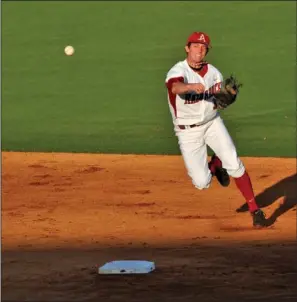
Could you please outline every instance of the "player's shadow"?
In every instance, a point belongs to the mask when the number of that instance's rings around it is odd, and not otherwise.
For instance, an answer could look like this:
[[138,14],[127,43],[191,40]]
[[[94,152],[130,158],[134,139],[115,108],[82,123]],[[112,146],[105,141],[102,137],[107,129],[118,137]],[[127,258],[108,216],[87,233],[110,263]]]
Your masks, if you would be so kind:
[[[274,203],[278,199],[282,197],[284,198],[283,201],[277,209],[273,212],[271,216],[267,218],[267,226],[270,226],[274,224],[279,216],[280,216],[297,205],[297,174],[294,174],[265,189],[264,191],[256,196],[256,201],[260,208],[264,208]],[[239,213],[248,211],[247,202],[240,207],[235,211]]]

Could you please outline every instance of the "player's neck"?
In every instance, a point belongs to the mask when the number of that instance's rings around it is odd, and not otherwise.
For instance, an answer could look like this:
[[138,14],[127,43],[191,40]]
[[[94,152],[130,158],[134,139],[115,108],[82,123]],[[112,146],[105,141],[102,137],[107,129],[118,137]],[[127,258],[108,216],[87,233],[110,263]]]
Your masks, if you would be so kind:
[[191,69],[192,69],[197,72],[198,72],[202,69],[205,64],[208,64],[204,61],[196,62],[191,61],[188,59],[187,58],[187,62]]

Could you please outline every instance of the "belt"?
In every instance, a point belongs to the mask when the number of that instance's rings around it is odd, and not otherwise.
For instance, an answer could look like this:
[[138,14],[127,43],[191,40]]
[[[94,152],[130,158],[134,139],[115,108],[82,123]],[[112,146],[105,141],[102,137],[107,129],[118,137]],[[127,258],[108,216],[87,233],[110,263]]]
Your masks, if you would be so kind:
[[193,124],[191,125],[178,125],[179,128],[183,130],[187,129],[202,126],[198,124]]

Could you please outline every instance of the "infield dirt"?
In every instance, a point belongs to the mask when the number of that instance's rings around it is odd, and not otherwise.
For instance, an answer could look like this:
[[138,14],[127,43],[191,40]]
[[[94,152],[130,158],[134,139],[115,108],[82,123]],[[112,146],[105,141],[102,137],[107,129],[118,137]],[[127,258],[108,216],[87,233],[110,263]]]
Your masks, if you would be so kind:
[[[297,297],[295,283],[297,275],[296,258],[296,159],[282,158],[242,158],[251,177],[258,202],[268,217],[270,227],[260,230],[253,229],[251,217],[233,180],[228,188],[221,187],[214,178],[208,190],[200,191],[194,188],[187,174],[181,156],[83,154],[2,152],[2,301],[204,301],[295,301]],[[109,260],[136,259],[155,261],[156,269],[152,274],[137,276],[99,276],[96,269]]]

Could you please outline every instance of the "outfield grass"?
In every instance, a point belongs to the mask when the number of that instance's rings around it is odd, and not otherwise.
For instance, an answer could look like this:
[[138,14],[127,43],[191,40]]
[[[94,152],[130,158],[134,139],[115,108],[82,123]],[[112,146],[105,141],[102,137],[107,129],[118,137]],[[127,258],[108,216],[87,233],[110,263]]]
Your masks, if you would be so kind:
[[[207,59],[218,67],[224,75],[234,72],[245,83],[237,103],[222,113],[241,156],[277,156],[292,157],[296,155],[296,135],[295,54],[296,2],[212,2],[129,2],[45,1],[22,2],[2,2],[2,150],[126,153],[173,154],[179,153],[168,108],[164,80],[168,69],[178,60],[185,59],[183,47],[188,34],[195,30],[207,31],[212,39],[213,48]],[[63,47],[69,44],[74,45],[76,52],[73,57],[66,57],[63,53]]]

